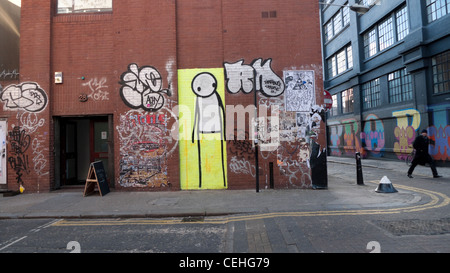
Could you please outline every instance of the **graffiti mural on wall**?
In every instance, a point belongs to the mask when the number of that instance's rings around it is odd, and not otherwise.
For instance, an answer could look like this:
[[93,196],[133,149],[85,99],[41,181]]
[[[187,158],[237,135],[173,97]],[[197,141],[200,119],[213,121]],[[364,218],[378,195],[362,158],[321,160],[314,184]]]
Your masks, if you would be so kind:
[[8,150],[8,165],[16,174],[16,180],[22,190],[24,189],[23,180],[24,175],[29,175],[32,170],[36,173],[38,177],[49,174],[47,162],[48,162],[47,153],[49,148],[44,148],[44,144],[47,138],[47,133],[41,134],[37,130],[44,126],[46,122],[45,118],[38,117],[40,113],[45,110],[48,104],[48,97],[45,91],[36,82],[22,82],[24,83],[9,85],[0,92],[0,99],[4,104],[3,111],[17,111],[16,118],[17,124],[11,123],[12,129],[8,134],[8,139],[11,149]]
[[226,85],[228,92],[235,94],[241,91],[248,94],[254,90],[259,91],[267,97],[276,97],[282,95],[285,89],[285,85],[282,79],[274,73],[271,67],[271,58],[264,61],[261,59],[256,59],[249,65],[244,65],[244,60],[241,60],[235,63],[224,63],[225,73],[225,77],[227,81],[227,85]]
[[383,122],[374,114],[369,114],[365,119],[364,126],[364,130],[361,134],[361,138],[363,142],[363,145],[367,151],[371,156],[378,157],[382,157],[384,154],[385,143],[384,126]]
[[28,156],[26,153],[31,144],[31,137],[20,126],[16,126],[8,135],[8,140],[10,144],[11,149],[9,151],[10,155],[8,161],[10,168],[14,170],[16,174],[16,180],[19,185],[23,186],[23,182],[22,177],[25,173],[28,174],[30,173]]
[[148,114],[142,110],[131,110],[120,116],[119,124],[116,127],[119,137],[120,145],[120,161],[119,174],[120,172],[119,184],[123,187],[139,187],[162,188],[171,186],[167,176],[168,165],[167,161],[169,156],[174,152],[177,142],[171,138],[167,131],[168,121],[176,118],[171,112],[164,108],[159,113]]
[[[446,103],[434,105],[429,106],[427,114],[433,118],[430,121],[431,125],[426,128],[421,127],[422,123],[421,114],[417,109],[404,109],[391,112],[394,122],[391,130],[387,131],[383,119],[373,114],[368,114],[363,123],[363,132],[360,132],[360,137],[365,151],[369,156],[378,157],[383,157],[387,151],[393,152],[399,160],[405,160],[406,156],[411,153],[413,149],[412,145],[420,129],[427,129],[430,137],[434,142],[434,144],[430,144],[429,149],[430,154],[435,160],[450,161],[450,127],[448,118],[450,110],[450,105]],[[344,135],[344,131],[353,131],[358,136],[358,132],[350,127],[346,127],[345,123],[352,119],[347,119],[339,121],[333,121],[328,123],[330,135],[331,154],[338,156],[345,154],[354,156],[350,151],[357,149],[357,142],[349,141],[353,138]],[[386,142],[387,137],[394,140]],[[356,120],[353,122],[357,125]]]
[[446,104],[442,104],[434,105],[429,107],[429,111],[433,114],[433,125],[428,128],[429,136],[435,142],[434,145],[430,145],[430,155],[436,160],[450,161],[450,122],[449,118],[450,106],[447,102]]
[[4,102],[4,110],[24,110],[24,111],[37,113],[43,111],[46,107],[48,102],[48,98],[45,92],[37,83],[31,82],[26,82],[16,85],[11,85],[5,88],[0,94],[0,100]]
[[[308,94],[315,91],[314,71],[296,71],[296,79],[287,77],[294,92],[307,88],[307,94],[301,94],[303,99],[293,112],[286,111],[284,94],[286,87],[285,81],[270,68],[272,60],[259,58],[247,65],[241,60],[234,63],[224,63],[224,68],[198,69],[178,69],[178,104],[171,110],[179,112],[176,122],[177,132],[175,138],[172,128],[167,128],[165,98],[163,94],[171,95],[167,89],[162,90],[162,78],[156,68],[149,66],[139,68],[136,64],[131,64],[126,72],[121,75],[121,97],[126,105],[134,109],[120,116],[120,124],[116,128],[119,133],[121,159],[120,164],[120,182],[122,186],[132,187],[169,185],[167,178],[167,155],[173,146],[168,144],[163,150],[163,142],[155,136],[168,137],[167,130],[171,131],[171,137],[177,140],[180,158],[180,185],[182,190],[199,189],[228,189],[227,172],[252,178],[256,177],[256,168],[266,168],[262,172],[267,178],[269,161],[276,163],[288,187],[310,187],[314,176],[319,177],[323,172],[324,156],[327,150],[318,144],[318,137],[324,129],[323,122],[323,108],[315,104],[315,94]],[[225,91],[231,96],[241,93],[248,94],[256,91],[259,113],[258,117],[249,118],[249,127],[227,128],[227,116],[242,110],[242,116],[238,116],[238,126],[253,109],[253,105],[235,107],[235,105],[225,106]],[[263,160],[258,167],[254,163],[255,158],[254,141],[258,136],[260,151]],[[300,75],[304,79],[301,85],[292,85]],[[227,167],[227,150],[231,157]],[[231,139],[224,138],[231,135]]]
[[158,111],[164,106],[165,102],[164,94],[170,97],[171,95],[170,89],[162,89],[162,77],[158,70],[151,66],[146,66],[139,68],[137,64],[133,63],[128,66],[128,71],[127,71],[121,75],[121,83],[120,94],[122,99],[127,106],[133,109],[142,109],[148,111]]
[[100,79],[96,78],[91,79],[87,82],[82,84],[82,86],[88,88],[90,92],[86,95],[90,98],[96,101],[102,100],[109,100],[109,95],[107,83],[107,79],[108,78],[104,77]]
[[227,188],[227,181],[225,129],[225,108],[224,71],[220,68],[215,69],[187,69],[178,71],[179,79],[179,104],[187,108],[187,109],[179,119],[180,129],[179,133],[184,141],[180,141],[180,180],[182,189],[222,189]]
[[397,122],[397,125],[394,129],[394,135],[397,140],[394,144],[394,150],[399,160],[405,160],[407,156],[412,150],[412,144],[416,136],[415,131],[419,129],[421,122],[420,112],[415,109],[406,109],[392,112],[392,116],[396,118]]

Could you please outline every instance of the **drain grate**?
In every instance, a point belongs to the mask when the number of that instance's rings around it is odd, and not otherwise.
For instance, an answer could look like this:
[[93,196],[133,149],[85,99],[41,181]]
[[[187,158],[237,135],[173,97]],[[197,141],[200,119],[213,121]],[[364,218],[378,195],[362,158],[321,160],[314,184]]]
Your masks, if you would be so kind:
[[373,222],[378,226],[397,236],[410,235],[437,235],[450,233],[450,218],[441,218],[443,219],[431,220],[425,220],[413,219],[393,221],[379,221]]

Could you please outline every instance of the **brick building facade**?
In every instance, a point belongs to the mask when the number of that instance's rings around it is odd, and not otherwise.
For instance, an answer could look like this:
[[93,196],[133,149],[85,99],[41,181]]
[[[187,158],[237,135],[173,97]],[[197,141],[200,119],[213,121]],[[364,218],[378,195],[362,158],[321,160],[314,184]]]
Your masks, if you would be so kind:
[[[0,118],[6,154],[2,161],[5,180],[2,187],[16,191],[20,184],[29,192],[44,192],[71,185],[84,185],[90,162],[103,160],[110,186],[118,190],[161,190],[250,189],[255,187],[258,173],[260,188],[327,188],[326,165],[326,142],[323,103],[323,86],[319,5],[313,1],[236,1],[197,0],[181,1],[171,0],[99,1],[77,0],[22,0],[21,13],[20,64],[19,78],[13,82],[0,79],[3,88],[0,99]],[[255,116],[255,104],[259,122],[256,130],[251,118]]]

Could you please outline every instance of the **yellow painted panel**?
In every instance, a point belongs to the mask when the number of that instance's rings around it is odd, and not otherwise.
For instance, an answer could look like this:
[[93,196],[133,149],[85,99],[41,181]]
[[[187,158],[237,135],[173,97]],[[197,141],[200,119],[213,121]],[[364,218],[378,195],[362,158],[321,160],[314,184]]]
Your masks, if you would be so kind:
[[[217,109],[225,106],[224,71],[222,67],[215,69],[188,69],[178,70],[179,106],[180,112],[179,116],[180,156],[180,182],[182,190],[190,190],[223,189],[227,188],[226,173],[227,169],[226,146],[226,141],[222,140],[225,132],[225,122],[223,112],[219,111],[220,115],[220,122],[210,123],[217,120],[210,118],[211,114],[206,111],[200,111],[202,104],[203,107],[210,106],[217,114]],[[205,81],[213,93],[211,96],[202,98],[201,92],[205,90],[204,85]],[[206,128],[212,127],[220,132],[211,132],[215,130],[203,131]],[[194,141],[191,140],[194,134]],[[196,91],[194,94],[193,87]],[[204,117],[200,117],[203,113]]]

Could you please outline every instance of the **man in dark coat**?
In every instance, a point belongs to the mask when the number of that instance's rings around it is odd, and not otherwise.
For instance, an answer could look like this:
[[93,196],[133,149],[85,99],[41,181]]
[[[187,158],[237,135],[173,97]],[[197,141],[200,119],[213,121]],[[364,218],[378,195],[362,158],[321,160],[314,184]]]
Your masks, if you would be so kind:
[[422,130],[421,135],[417,136],[413,144],[414,149],[416,150],[416,153],[414,158],[412,162],[412,164],[407,173],[408,178],[413,178],[412,174],[415,168],[418,164],[423,165],[427,163],[429,164],[434,178],[438,178],[442,176],[438,175],[434,161],[428,152],[431,140],[428,138],[426,129]]

